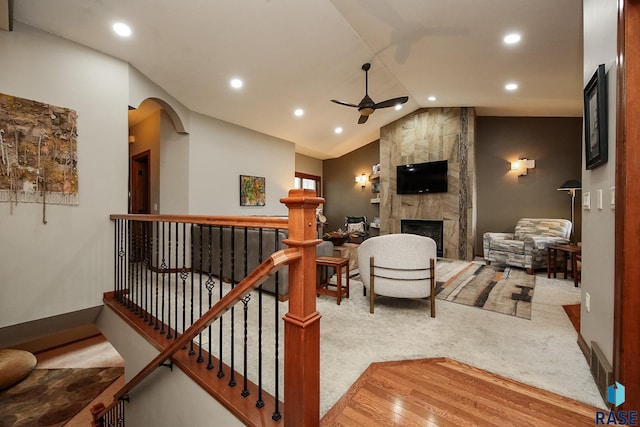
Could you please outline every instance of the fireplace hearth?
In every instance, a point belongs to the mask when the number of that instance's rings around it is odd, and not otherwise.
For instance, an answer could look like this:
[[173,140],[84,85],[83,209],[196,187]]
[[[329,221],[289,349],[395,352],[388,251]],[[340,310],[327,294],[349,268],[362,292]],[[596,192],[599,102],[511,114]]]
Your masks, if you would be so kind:
[[401,219],[401,233],[415,234],[432,238],[436,242],[437,248],[437,257],[444,257],[443,227],[443,221],[439,220],[405,219]]

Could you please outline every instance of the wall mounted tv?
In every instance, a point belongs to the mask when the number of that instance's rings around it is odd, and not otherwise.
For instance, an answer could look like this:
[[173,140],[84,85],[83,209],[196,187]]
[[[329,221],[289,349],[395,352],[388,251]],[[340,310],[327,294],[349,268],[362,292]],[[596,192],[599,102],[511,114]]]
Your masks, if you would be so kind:
[[448,164],[447,160],[437,161],[424,163],[401,165],[397,165],[397,194],[415,194],[448,192],[447,174],[448,170]]

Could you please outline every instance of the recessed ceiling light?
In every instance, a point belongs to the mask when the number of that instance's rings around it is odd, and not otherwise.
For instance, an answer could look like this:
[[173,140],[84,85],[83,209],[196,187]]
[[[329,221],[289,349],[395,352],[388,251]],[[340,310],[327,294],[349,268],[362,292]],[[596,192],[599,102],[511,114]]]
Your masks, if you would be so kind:
[[131,28],[127,25],[123,23],[119,22],[115,23],[112,27],[114,31],[114,32],[120,36],[125,37],[129,37],[132,33]]
[[508,83],[505,85],[505,89],[509,91],[513,91],[517,89],[518,89],[518,84],[516,83]]
[[521,39],[521,37],[519,34],[515,33],[511,33],[511,34],[506,35],[503,40],[505,44],[514,44],[518,43]]
[[430,96],[429,95],[428,100],[432,102],[437,100],[438,99],[434,96]]
[[233,89],[238,89],[242,87],[243,86],[243,82],[241,79],[237,78],[233,78],[230,82],[231,87],[235,88]]
[[300,108],[299,108],[295,110],[294,113],[295,116],[300,117],[304,115],[304,110]]
[[396,104],[395,107],[396,112],[397,110],[401,110],[402,109],[402,105],[400,104]]
[[335,133],[338,134],[342,133],[343,131],[344,130],[340,127],[336,127],[334,130]]

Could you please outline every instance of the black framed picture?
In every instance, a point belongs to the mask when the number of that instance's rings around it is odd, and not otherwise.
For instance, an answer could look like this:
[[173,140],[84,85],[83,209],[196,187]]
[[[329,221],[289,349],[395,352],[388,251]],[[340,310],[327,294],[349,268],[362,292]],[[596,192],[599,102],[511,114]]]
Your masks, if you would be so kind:
[[600,64],[584,89],[584,110],[585,144],[586,169],[593,169],[607,162],[608,158],[608,145],[607,106],[606,73],[604,64]]

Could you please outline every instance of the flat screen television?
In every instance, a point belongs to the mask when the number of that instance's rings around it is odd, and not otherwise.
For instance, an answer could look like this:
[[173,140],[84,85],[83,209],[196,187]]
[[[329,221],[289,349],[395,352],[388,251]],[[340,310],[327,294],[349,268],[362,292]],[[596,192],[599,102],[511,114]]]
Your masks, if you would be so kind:
[[397,166],[397,194],[439,193],[448,191],[448,184],[447,180],[448,164],[447,160],[438,161],[414,164],[400,165]]

